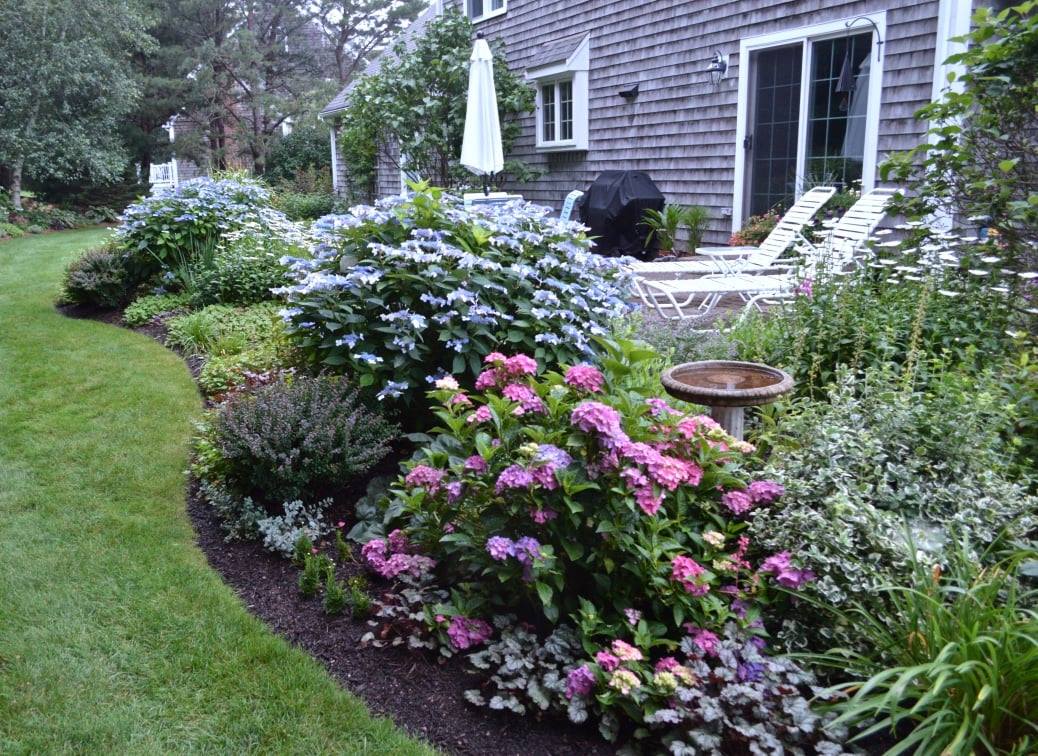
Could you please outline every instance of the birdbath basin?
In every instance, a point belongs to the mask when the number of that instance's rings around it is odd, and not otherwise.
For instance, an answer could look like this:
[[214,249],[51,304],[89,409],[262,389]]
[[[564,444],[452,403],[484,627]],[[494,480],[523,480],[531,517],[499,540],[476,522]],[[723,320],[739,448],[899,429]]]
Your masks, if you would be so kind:
[[793,378],[784,371],[763,364],[733,361],[700,361],[680,364],[665,371],[661,380],[667,393],[680,400],[710,407],[710,415],[731,435],[742,441],[744,432],[744,407],[770,404],[794,388]]

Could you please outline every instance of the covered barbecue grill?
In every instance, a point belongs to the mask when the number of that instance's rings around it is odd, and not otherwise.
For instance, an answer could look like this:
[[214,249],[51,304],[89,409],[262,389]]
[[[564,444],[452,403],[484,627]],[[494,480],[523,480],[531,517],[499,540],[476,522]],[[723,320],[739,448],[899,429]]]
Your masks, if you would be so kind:
[[639,171],[605,171],[600,174],[591,185],[582,199],[580,207],[580,218],[582,223],[591,229],[590,235],[595,238],[597,253],[609,256],[629,255],[642,260],[652,260],[659,250],[654,239],[647,249],[645,242],[649,230],[642,222],[644,212],[649,209],[662,210],[665,203],[663,195],[647,173]]

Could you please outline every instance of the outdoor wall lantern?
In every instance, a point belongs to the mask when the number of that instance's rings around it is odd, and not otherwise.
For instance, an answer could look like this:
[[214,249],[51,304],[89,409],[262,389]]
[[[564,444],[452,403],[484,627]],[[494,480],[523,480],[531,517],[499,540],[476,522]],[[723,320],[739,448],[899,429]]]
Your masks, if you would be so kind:
[[633,102],[638,96],[640,88],[640,82],[629,89],[619,91],[618,93],[620,97],[624,98],[628,103]]
[[729,65],[729,57],[716,50],[706,70],[710,73],[714,85],[718,86],[722,80],[726,77]]

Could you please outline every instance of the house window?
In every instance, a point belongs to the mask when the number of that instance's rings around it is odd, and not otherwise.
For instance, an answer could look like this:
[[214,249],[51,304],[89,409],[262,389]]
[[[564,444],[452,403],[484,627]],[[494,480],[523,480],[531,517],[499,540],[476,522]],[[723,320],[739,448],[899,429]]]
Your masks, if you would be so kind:
[[[749,62],[740,68],[737,135],[742,155],[736,162],[733,227],[738,228],[744,218],[776,208],[788,208],[804,190],[820,184],[846,187],[860,182],[866,191],[874,186],[882,63],[877,60],[872,29],[850,33],[842,20],[806,28],[790,30],[741,41],[740,60]],[[885,13],[870,16],[880,30],[885,29]]]
[[467,0],[467,6],[469,18],[475,22],[485,20],[505,13],[507,9],[507,0]]
[[556,63],[529,70],[526,77],[535,80],[537,93],[536,148],[542,151],[579,151],[588,149],[588,39],[586,35],[572,50],[567,58]]

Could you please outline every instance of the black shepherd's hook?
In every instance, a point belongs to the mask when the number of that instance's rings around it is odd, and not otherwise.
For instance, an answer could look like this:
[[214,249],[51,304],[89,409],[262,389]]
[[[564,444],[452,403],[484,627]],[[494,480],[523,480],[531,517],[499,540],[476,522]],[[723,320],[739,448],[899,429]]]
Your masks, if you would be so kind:
[[876,37],[876,43],[877,63],[881,62],[882,58],[882,47],[884,43],[879,28],[873,19],[867,16],[859,16],[845,23],[845,27],[849,29],[859,21],[865,21],[871,25],[875,31]]

